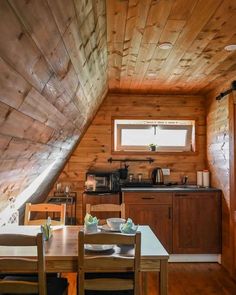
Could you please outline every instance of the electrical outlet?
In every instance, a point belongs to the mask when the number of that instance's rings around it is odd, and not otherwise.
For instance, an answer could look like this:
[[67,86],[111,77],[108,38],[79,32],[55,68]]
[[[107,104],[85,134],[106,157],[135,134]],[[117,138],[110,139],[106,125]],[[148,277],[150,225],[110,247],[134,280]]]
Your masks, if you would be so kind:
[[168,168],[162,168],[163,175],[166,176],[170,175],[170,169]]

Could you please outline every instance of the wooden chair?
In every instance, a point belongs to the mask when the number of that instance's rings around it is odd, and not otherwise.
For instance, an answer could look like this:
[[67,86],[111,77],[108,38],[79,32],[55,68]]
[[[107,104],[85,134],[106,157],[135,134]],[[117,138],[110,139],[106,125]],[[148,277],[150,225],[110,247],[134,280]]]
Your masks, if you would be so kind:
[[[101,293],[107,291],[113,291],[109,294],[115,294],[115,291],[133,290],[132,294],[137,295],[139,294],[139,274],[140,262],[141,234],[139,231],[134,235],[127,235],[119,233],[105,233],[85,234],[82,230],[79,233],[79,247],[78,254],[79,252],[78,273],[78,285],[79,295],[83,295],[87,293],[85,290],[90,290],[100,291]],[[132,254],[124,256],[107,252],[99,253],[92,253],[92,252],[85,254],[84,244],[91,244],[120,245],[131,246],[130,250]],[[91,273],[92,273],[92,278],[85,277]],[[129,278],[125,278],[126,273]],[[135,248],[133,252],[132,246]]]
[[[44,213],[48,213],[47,215],[51,217],[52,220],[51,223],[53,225],[65,225],[66,205],[64,204],[59,205],[53,204],[41,203],[43,204],[36,204],[26,203],[24,225],[41,225],[45,223],[47,219],[30,219],[31,217],[31,213],[33,212]],[[53,219],[50,215],[49,213],[53,214],[56,213],[60,216],[60,220],[58,221]]]
[[[37,258],[16,258],[12,257],[0,258],[0,273],[14,273],[13,275],[8,275],[0,280],[0,294],[30,294],[49,295],[53,294],[58,295],[67,295],[67,290],[68,284],[66,279],[57,278],[53,278],[47,282],[45,272],[45,264],[44,249],[43,236],[41,232],[35,236],[24,235],[14,234],[0,234],[0,246],[10,246],[25,247],[27,252],[27,246],[35,246],[37,249]],[[38,275],[25,275],[31,273]],[[15,273],[20,273],[23,275],[16,275]]]
[[[96,205],[86,204],[86,213],[97,212],[120,212],[120,216],[121,218],[125,218],[125,204],[123,203],[119,205],[117,204],[98,204]],[[104,224],[106,223],[105,219],[102,219],[101,218],[100,223]]]

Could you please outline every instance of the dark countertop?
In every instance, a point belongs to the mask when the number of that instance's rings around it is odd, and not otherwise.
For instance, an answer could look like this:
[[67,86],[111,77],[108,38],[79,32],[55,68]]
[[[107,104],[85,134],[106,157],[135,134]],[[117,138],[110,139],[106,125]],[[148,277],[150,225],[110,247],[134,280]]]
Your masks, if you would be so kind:
[[220,189],[211,187],[207,188],[198,187],[195,185],[187,185],[185,186],[166,186],[162,187],[158,186],[148,187],[125,187],[121,188],[121,191],[124,192],[176,192],[174,193],[183,192],[218,192],[222,191]]

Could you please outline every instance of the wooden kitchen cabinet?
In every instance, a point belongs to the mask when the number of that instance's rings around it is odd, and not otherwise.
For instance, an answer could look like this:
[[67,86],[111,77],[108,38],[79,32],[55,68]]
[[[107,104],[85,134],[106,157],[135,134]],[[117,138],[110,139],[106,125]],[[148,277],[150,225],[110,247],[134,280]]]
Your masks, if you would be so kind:
[[173,252],[172,251],[172,194],[170,193],[135,192],[123,192],[123,202],[125,202],[125,210],[126,218],[131,218],[135,224],[145,225],[149,225],[160,241],[169,253]]
[[192,192],[186,193],[182,192],[180,193],[175,193],[173,199],[173,253],[180,254],[221,253],[221,201],[219,192]]
[[[101,193],[91,194],[83,193],[83,204],[82,208],[83,212],[83,220],[86,213],[86,204],[93,204],[91,205],[100,204],[120,204],[120,194],[118,193]],[[100,219],[105,219],[111,217],[120,217],[118,212],[106,212],[104,213],[96,212],[96,217]]]

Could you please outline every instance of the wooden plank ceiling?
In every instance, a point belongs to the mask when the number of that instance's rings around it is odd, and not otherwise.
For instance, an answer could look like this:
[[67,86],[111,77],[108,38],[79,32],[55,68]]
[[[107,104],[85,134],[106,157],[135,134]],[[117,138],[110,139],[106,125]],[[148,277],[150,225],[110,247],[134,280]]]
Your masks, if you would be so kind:
[[[109,87],[112,92],[174,93],[203,94],[225,82],[236,79],[236,51],[228,52],[223,48],[229,44],[236,44],[236,0],[145,0],[113,1],[107,0],[107,37],[109,56],[108,72],[109,76]],[[173,45],[172,49],[166,50],[161,49],[158,45],[164,42],[169,42]]]
[[107,90],[107,57],[106,36],[105,1],[69,0],[35,0],[31,1],[17,0],[0,0],[0,141],[0,209],[6,206],[8,197],[20,193],[55,160],[63,162],[78,140],[86,125],[90,120],[100,104]]

